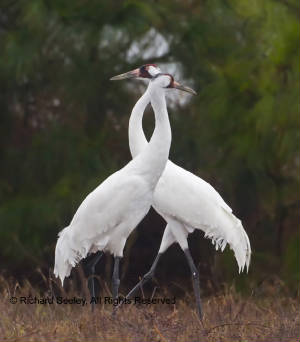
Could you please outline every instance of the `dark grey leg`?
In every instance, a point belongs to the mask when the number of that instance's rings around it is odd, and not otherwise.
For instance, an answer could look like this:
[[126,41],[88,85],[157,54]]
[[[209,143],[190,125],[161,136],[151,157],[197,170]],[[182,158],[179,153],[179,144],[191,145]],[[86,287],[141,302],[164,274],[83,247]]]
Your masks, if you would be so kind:
[[132,297],[136,292],[138,289],[142,288],[144,284],[154,277],[154,273],[158,262],[162,254],[163,253],[158,253],[149,271],[145,274],[137,285],[127,294],[126,299],[128,299]]
[[[95,298],[95,267],[103,255],[103,252],[98,253],[100,254],[96,254],[96,256],[92,259],[88,265],[91,271],[91,274],[88,279],[88,287],[90,291],[91,298]],[[95,304],[93,300],[92,305],[92,313],[94,310]]]
[[120,283],[119,274],[119,263],[121,258],[119,257],[115,257],[114,260],[115,260],[114,265],[114,267],[112,279],[112,293],[113,299],[118,298],[118,292]]
[[199,274],[197,269],[194,263],[190,252],[189,249],[185,249],[184,252],[186,257],[192,274],[192,278],[194,291],[196,302],[197,309],[201,322],[203,317],[201,302],[200,293],[200,289]]
[[134,286],[134,287],[120,303],[119,305],[114,308],[113,313],[114,314],[115,314],[117,310],[125,301],[126,300],[130,298],[135,294],[138,289],[142,288],[143,285],[153,278],[156,267],[160,257],[161,257],[162,253],[158,253],[148,273],[145,274],[142,278],[140,282]]

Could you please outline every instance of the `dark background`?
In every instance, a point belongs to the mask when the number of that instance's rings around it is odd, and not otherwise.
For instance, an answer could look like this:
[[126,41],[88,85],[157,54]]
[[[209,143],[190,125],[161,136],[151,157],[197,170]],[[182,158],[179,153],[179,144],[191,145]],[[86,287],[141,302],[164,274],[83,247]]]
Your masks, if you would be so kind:
[[[69,223],[77,208],[86,195],[108,176],[130,161],[127,132],[130,111],[147,85],[137,81],[109,82],[111,76],[128,71],[145,63],[156,63],[165,71],[173,73],[176,79],[198,91],[198,97],[175,93],[168,99],[173,138],[169,159],[213,184],[242,221],[251,241],[253,255],[249,275],[238,275],[236,262],[230,250],[215,252],[209,240],[203,239],[202,232],[194,232],[189,239],[192,253],[199,268],[203,287],[215,290],[222,284],[234,282],[240,289],[258,287],[264,281],[277,282],[293,293],[297,291],[299,280],[299,5],[297,0],[240,1],[234,0],[161,1],[31,0],[17,1],[1,0],[0,7],[0,218],[0,265],[3,276],[32,280],[39,286],[38,269],[46,274],[53,265],[57,233]],[[122,266],[122,289],[133,284],[149,267],[158,249],[164,226],[163,220],[152,210],[128,241]],[[179,246],[172,246],[160,261],[157,277],[162,284],[185,284],[189,277],[189,270]],[[110,278],[112,259],[107,255],[97,270],[106,278]],[[148,108],[144,121],[144,127],[149,138],[153,129],[153,114]]]

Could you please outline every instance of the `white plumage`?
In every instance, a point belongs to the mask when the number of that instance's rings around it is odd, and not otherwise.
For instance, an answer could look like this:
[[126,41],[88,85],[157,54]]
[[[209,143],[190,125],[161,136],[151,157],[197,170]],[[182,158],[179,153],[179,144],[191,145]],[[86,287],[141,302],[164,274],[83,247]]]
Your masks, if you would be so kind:
[[[187,235],[197,229],[204,231],[206,237],[211,239],[217,250],[221,248],[222,252],[228,243],[234,253],[240,272],[246,265],[247,271],[250,263],[251,249],[249,239],[239,219],[234,216],[230,207],[224,201],[217,191],[207,182],[173,163],[169,161],[156,187],[153,198],[153,206],[165,219],[168,223],[167,229],[173,236],[173,240],[167,237],[168,231],[164,233],[159,252],[162,253],[177,239],[182,249],[187,248]],[[169,219],[174,220],[180,223],[181,229],[180,233],[173,230]]]
[[119,171],[109,177],[82,201],[69,226],[60,231],[55,252],[55,262],[54,273],[63,282],[65,277],[69,276],[72,268],[83,258],[89,254],[100,250],[110,252],[116,257],[122,257],[124,246],[129,235],[147,213],[153,201],[153,192],[158,180],[162,173],[168,157],[171,140],[171,133],[165,99],[165,88],[170,84],[171,78],[165,74],[149,82],[148,93],[155,115],[156,126],[152,137],[150,141],[140,154]]
[[[234,216],[231,209],[224,201],[217,191],[207,182],[173,163],[169,160],[161,177],[158,182],[153,195],[153,206],[158,213],[166,220],[167,224],[162,240],[159,251],[160,255],[173,243],[177,241],[183,250],[188,249],[187,236],[196,229],[200,229],[205,233],[205,237],[210,238],[217,249],[223,250],[228,243],[233,251],[240,271],[246,267],[248,271],[251,255],[251,249],[249,239],[239,219]],[[130,119],[129,126],[129,143],[132,156],[135,157],[144,150],[148,143],[145,137],[142,126],[142,118],[145,109],[150,100],[148,89],[138,101],[133,109]],[[155,67],[151,65],[151,73],[161,73],[158,67],[155,72]]]

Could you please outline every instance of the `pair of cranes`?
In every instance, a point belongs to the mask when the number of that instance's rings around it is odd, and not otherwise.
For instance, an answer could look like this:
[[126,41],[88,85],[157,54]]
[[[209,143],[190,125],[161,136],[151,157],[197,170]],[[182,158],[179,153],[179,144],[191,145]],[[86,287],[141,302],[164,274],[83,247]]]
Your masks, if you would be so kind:
[[[172,75],[163,73],[155,64],[147,64],[132,71],[110,78],[114,80],[145,78],[150,80],[147,90],[134,106],[129,121],[129,145],[133,159],[124,167],[110,176],[85,198],[77,210],[70,224],[60,232],[56,247],[54,274],[61,279],[62,284],[75,265],[89,254],[101,251],[101,253],[108,252],[114,256],[114,266],[112,278],[112,296],[117,299],[119,286],[119,265],[128,236],[144,217],[152,205],[167,223],[158,253],[150,269],[125,298],[130,298],[139,288],[153,277],[155,269],[161,256],[171,244],[178,242],[185,255],[191,271],[197,311],[201,320],[203,316],[200,295],[199,275],[188,247],[187,236],[196,229],[201,229],[217,248],[223,251],[228,243],[234,252],[240,273],[245,267],[248,271],[251,255],[250,242],[240,220],[234,216],[231,209],[213,187],[205,181],[168,160],[171,138],[171,131],[165,97],[166,89],[178,89],[195,95],[195,91],[175,81]],[[142,124],[143,112],[150,101],[153,108],[155,117],[155,128],[149,144],[144,134]],[[92,273],[95,273],[95,266],[103,254],[97,254],[91,264]],[[94,280],[92,277],[91,295],[95,297]]]

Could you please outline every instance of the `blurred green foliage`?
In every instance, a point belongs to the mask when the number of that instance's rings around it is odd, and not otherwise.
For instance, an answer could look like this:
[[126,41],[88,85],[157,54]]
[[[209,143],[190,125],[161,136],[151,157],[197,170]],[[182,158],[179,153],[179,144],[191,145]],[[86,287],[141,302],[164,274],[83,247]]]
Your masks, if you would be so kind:
[[[2,269],[21,272],[51,265],[57,232],[68,223],[83,198],[99,183],[130,160],[127,135],[128,117],[141,89],[138,83],[110,83],[108,78],[118,73],[127,71],[147,62],[157,63],[165,70],[176,64],[175,77],[181,76],[200,93],[187,104],[176,104],[170,109],[173,137],[171,160],[211,182],[242,220],[252,242],[253,256],[252,277],[259,280],[263,274],[276,273],[295,289],[299,281],[299,19],[299,3],[295,0],[267,0],[135,1],[2,0],[0,6],[0,156],[1,160],[0,195],[0,252]],[[208,263],[212,273],[230,279],[226,274],[236,271],[231,252],[223,255],[205,246],[209,243],[196,235],[193,252],[202,263]],[[158,55],[159,45],[150,53],[145,53],[156,44],[157,35],[164,37],[166,47]],[[160,235],[155,244],[133,245],[136,251],[147,248],[153,257]],[[139,230],[137,234],[151,236],[153,227],[149,223],[146,232]],[[145,118],[145,130],[151,132],[153,119]],[[171,259],[161,267],[170,267]],[[137,53],[131,53],[137,45]]]

